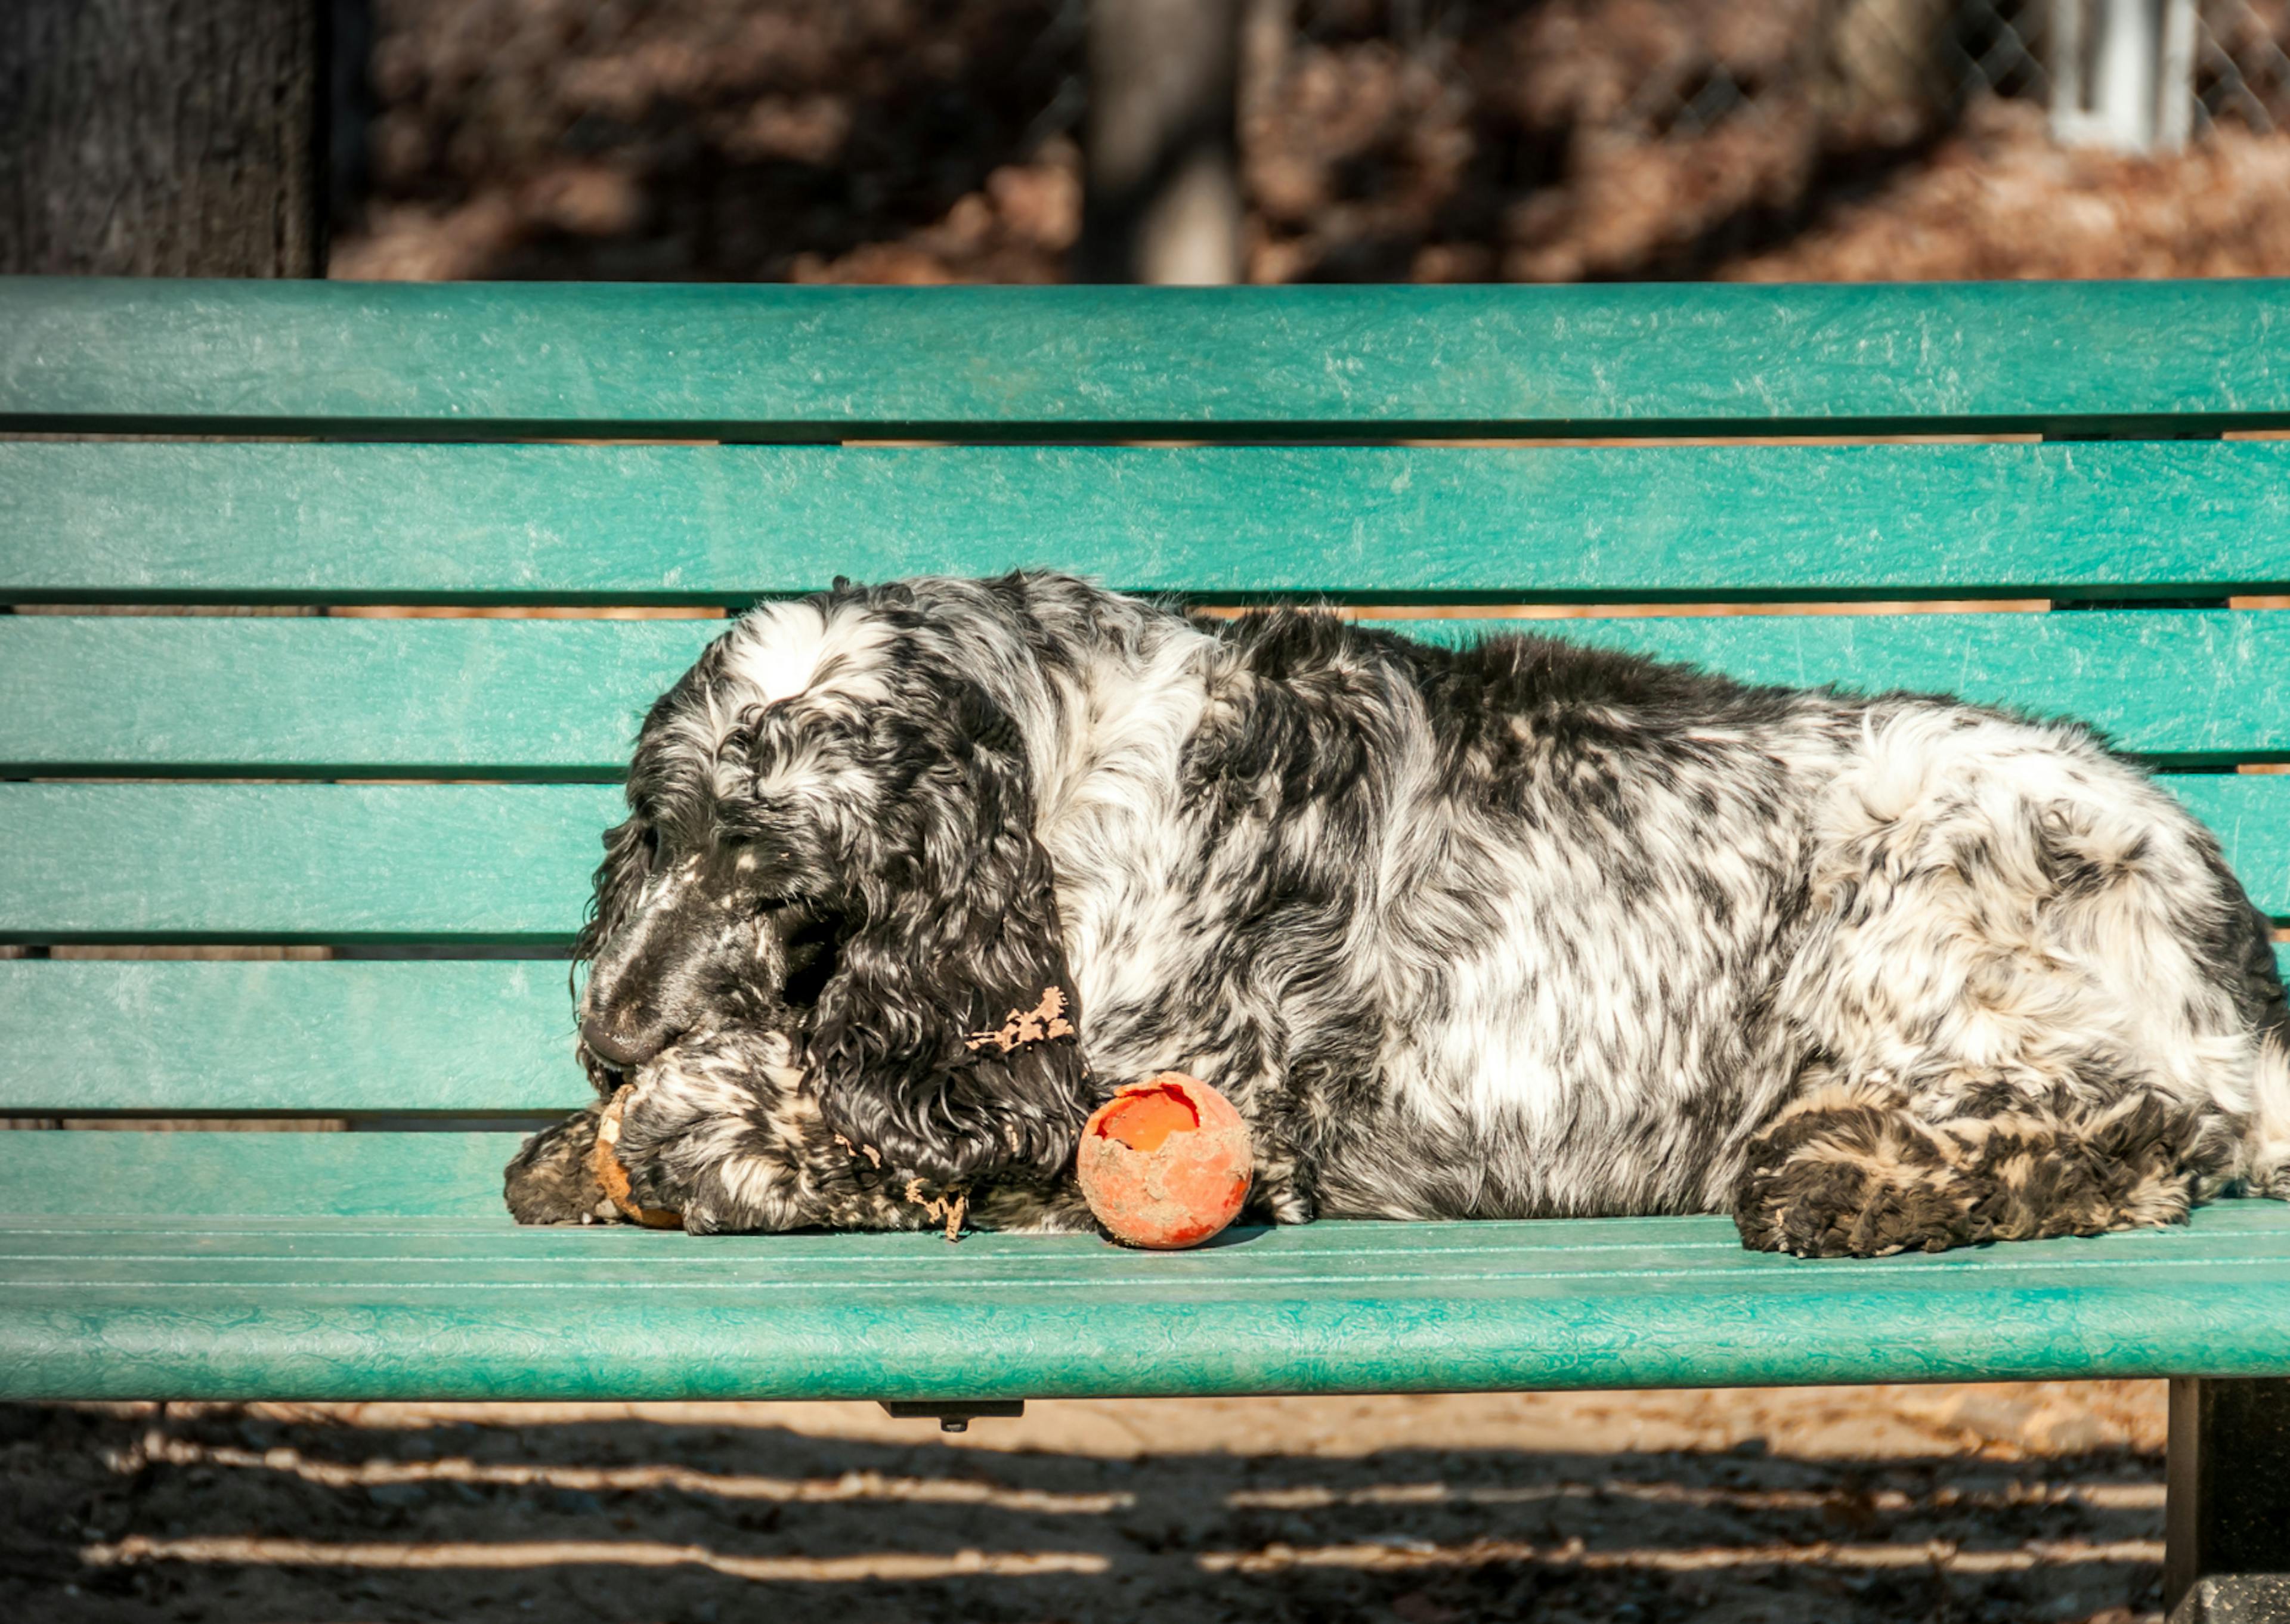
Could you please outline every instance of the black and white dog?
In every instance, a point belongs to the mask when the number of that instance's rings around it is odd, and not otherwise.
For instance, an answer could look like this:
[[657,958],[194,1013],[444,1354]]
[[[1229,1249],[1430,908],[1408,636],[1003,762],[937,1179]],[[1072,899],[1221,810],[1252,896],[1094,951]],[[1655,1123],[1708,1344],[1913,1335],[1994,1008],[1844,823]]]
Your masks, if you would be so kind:
[[[2204,828],[2084,729],[1921,696],[1772,689],[1541,637],[1501,637],[1454,652],[1287,609],[1214,624],[1053,573],[853,588],[759,609],[730,628],[649,713],[581,942],[581,1056],[605,1094],[631,1082],[617,1148],[637,1200],[702,1231],[929,1225],[956,1196],[988,1228],[1085,1228],[1069,1169],[1084,1118],[1117,1084],[1168,1068],[1223,1091],[1253,1128],[1259,1216],[1435,1218],[1731,1212],[1750,1247],[1854,1255],[2170,1221],[2222,1188],[2290,1196],[2290,1023],[2268,932]],[[510,1207],[529,1223],[613,1215],[589,1169],[599,1107],[532,1140],[508,1171]]]

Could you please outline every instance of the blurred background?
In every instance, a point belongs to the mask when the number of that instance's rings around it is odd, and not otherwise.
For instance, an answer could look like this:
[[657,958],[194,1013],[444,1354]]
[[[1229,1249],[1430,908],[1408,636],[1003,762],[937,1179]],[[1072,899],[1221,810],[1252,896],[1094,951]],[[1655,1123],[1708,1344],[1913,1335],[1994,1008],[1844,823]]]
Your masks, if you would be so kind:
[[434,279],[1339,282],[2150,276],[2283,274],[2290,260],[2290,0],[13,0],[0,8],[0,268]]
[[[1826,279],[2250,275],[2290,269],[2290,8],[2276,0],[374,0],[364,179],[344,215],[333,274],[387,277],[653,277],[892,282],[1118,280],[1419,282],[1684,278]],[[1225,193],[1235,248],[1149,246],[1130,266],[1087,239],[1094,195],[1144,186]],[[1214,199],[1160,199],[1176,231],[1214,236]]]

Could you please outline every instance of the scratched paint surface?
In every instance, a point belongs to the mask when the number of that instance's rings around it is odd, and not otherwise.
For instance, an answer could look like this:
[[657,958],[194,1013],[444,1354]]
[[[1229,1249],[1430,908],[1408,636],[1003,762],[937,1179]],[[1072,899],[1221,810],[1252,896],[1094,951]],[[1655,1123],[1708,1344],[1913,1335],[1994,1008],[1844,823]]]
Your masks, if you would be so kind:
[[[1224,598],[1322,591],[1364,603],[2020,596],[2191,604],[2290,586],[2290,449],[2262,444],[1608,447],[1089,446],[1124,438],[1306,442],[1453,436],[2036,432],[2166,434],[2290,425],[2285,283],[1809,288],[997,290],[284,285],[0,281],[0,428],[303,436],[340,444],[20,444],[0,448],[0,603],[738,604],[855,576],[1063,564],[1128,585]],[[0,1396],[21,1397],[730,1397],[1400,1391],[2290,1372],[2290,1209],[2221,1203],[2186,1228],[1873,1262],[1805,1263],[1744,1253],[1719,1219],[1300,1228],[1155,1259],[1070,1237],[745,1237],[514,1229],[497,1194],[513,1136],[460,1130],[419,1134],[12,1133],[0,1244]],[[580,1100],[560,967],[639,711],[717,625],[16,617],[0,622],[0,941],[500,946],[535,957],[433,963],[0,963],[0,1005],[37,1040],[0,1054],[0,1110],[376,1115],[544,1112]],[[2213,825],[2261,906],[2290,917],[2290,778],[2207,770],[2290,759],[2283,639],[2270,613],[2186,607],[2062,614],[1578,621],[1569,634],[1702,662],[1758,681],[1936,689],[2101,724]],[[783,442],[920,436],[992,443],[957,448],[478,444],[614,436]]]

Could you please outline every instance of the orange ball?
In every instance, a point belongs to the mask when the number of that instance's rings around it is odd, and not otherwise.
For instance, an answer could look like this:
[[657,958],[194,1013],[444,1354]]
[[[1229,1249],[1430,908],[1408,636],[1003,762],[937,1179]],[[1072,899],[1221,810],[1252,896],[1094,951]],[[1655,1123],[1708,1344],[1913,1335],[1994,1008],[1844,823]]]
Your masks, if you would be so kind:
[[1252,1181],[1253,1155],[1246,1124],[1219,1092],[1185,1074],[1170,1072],[1125,1086],[1088,1118],[1077,1154],[1077,1179],[1093,1213],[1118,1240],[1148,1249],[1179,1249],[1200,1244],[1226,1228],[1240,1212]]

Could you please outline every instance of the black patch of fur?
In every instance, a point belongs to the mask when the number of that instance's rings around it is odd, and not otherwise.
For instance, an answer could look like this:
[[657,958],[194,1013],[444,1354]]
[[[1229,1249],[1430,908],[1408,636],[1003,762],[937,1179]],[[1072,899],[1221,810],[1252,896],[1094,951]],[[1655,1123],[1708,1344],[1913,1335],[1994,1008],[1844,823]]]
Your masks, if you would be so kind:
[[897,1165],[949,1184],[1011,1173],[1054,1178],[1069,1161],[1087,1105],[1079,1044],[1069,1036],[1005,1051],[972,1038],[1001,1027],[1012,1012],[1035,1010],[1051,989],[1062,993],[1069,1021],[1080,1018],[1063,954],[1050,859],[1034,836],[1031,788],[1013,724],[984,692],[948,673],[925,674],[940,702],[883,708],[865,756],[885,790],[878,815],[843,860],[841,903],[851,924],[841,950],[842,972],[823,987],[808,1035],[808,1057],[829,1123],[853,1140],[876,1146]]
[[[871,803],[830,826],[749,788],[719,796],[715,757],[699,756],[677,739],[676,724],[702,709],[725,663],[721,639],[653,709],[642,732],[629,782],[631,819],[610,835],[581,953],[597,963],[583,1006],[651,1053],[690,1031],[733,1025],[796,1030],[830,1124],[911,1172],[952,1185],[991,1176],[1054,1176],[1069,1161],[1088,1105],[1078,1045],[1069,1036],[1005,1052],[968,1043],[1057,988],[1078,1020],[1061,942],[1051,862],[1032,835],[1032,792],[1017,726],[981,687],[925,647],[923,615],[905,586],[845,589],[812,600],[824,611],[861,602],[892,634],[883,679],[897,692],[893,702],[835,709],[794,704],[750,708],[721,748],[755,787],[791,757],[822,748],[870,790]],[[798,932],[830,932],[832,964],[807,1010],[788,1007],[784,961],[757,960],[739,921],[785,901],[780,954]],[[656,862],[699,860],[703,882],[677,910],[639,911],[638,900]],[[583,1044],[583,1060],[602,1089],[615,1086],[622,1072]]]
[[2255,1032],[2277,1044],[2290,1043],[2290,1012],[2272,942],[2272,920],[2255,907],[2214,844],[2206,835],[2205,860],[2225,905],[2216,913],[2214,927],[2201,944],[2215,980],[2233,998],[2239,1013]]

